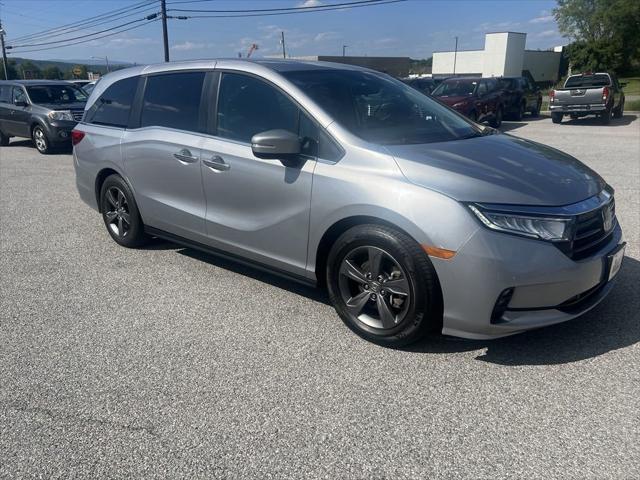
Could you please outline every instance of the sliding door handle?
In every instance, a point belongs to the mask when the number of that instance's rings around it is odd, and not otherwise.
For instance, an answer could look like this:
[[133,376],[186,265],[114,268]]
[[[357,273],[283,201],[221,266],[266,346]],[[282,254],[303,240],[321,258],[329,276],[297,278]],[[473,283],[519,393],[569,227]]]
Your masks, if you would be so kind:
[[173,154],[173,156],[181,162],[186,163],[193,163],[198,161],[198,157],[194,157],[188,149],[182,149],[178,152]]
[[222,157],[216,155],[209,159],[203,159],[203,163],[207,166],[215,170],[220,171],[227,171],[232,167],[227,163],[226,163]]

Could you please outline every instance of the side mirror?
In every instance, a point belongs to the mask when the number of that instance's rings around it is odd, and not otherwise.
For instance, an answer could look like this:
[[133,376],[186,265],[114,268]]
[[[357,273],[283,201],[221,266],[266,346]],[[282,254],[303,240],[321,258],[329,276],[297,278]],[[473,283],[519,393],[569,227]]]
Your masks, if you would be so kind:
[[279,159],[283,157],[290,157],[300,154],[302,142],[298,135],[286,130],[280,129],[276,129],[259,133],[254,135],[251,140],[251,145],[253,153],[256,157],[263,158],[272,158]]
[[14,100],[14,105],[20,107],[25,107],[29,104],[26,101],[22,100],[16,100],[15,102]]

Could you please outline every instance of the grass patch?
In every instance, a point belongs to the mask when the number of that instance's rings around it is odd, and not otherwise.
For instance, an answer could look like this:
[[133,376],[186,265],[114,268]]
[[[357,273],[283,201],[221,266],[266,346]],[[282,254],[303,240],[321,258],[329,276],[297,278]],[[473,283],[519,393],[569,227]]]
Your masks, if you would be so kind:
[[640,95],[640,77],[629,77],[627,78],[623,78],[619,79],[619,82],[628,84],[623,88],[625,95]]
[[640,111],[640,100],[635,100],[631,101],[626,101],[625,104],[625,111]]
[[547,101],[543,101],[541,105],[541,111],[548,111],[549,109],[549,102]]

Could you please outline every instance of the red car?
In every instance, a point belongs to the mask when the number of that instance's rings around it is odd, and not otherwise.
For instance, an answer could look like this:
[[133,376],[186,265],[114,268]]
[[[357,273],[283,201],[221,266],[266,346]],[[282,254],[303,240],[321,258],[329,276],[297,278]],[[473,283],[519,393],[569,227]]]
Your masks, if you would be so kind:
[[477,122],[487,121],[494,129],[501,125],[504,111],[502,91],[496,78],[475,78],[465,77],[463,78],[450,78],[442,82],[430,95],[456,110],[462,114]]

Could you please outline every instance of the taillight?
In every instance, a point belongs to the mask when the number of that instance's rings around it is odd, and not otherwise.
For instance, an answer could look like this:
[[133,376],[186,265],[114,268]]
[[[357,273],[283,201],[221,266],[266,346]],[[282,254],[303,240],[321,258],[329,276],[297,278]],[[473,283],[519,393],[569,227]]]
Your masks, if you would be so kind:
[[71,137],[72,145],[76,145],[84,138],[85,134],[86,133],[78,130],[72,130],[71,135]]
[[555,90],[551,90],[549,93],[549,98],[550,102],[554,102],[555,92]]
[[608,99],[609,95],[609,89],[606,85],[603,89],[602,100],[606,103]]

